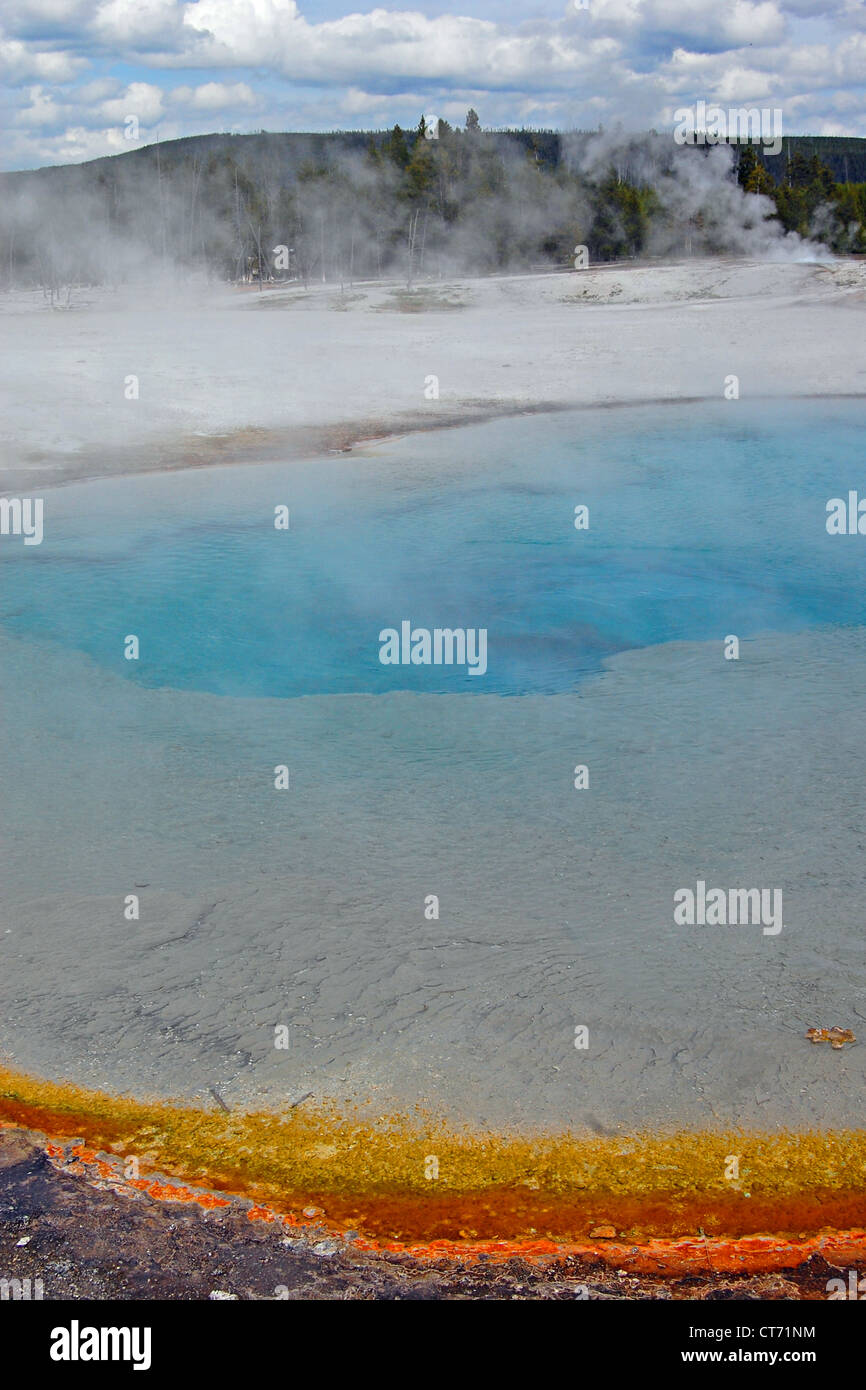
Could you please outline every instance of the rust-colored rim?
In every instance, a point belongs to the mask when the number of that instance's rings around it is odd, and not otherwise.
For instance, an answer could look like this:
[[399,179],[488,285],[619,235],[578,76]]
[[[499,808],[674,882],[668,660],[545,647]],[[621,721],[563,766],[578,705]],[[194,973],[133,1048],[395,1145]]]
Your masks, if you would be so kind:
[[0,1070],[0,1123],[39,1135],[49,1159],[63,1169],[118,1192],[215,1208],[243,1199],[248,1217],[335,1238],[360,1251],[402,1251],[420,1260],[556,1260],[570,1255],[643,1274],[755,1273],[796,1267],[816,1253],[836,1264],[866,1259],[866,1131],[763,1134],[692,1132],[607,1138],[456,1131],[421,1114],[370,1119],[322,1106],[284,1112],[226,1113],[107,1095]]

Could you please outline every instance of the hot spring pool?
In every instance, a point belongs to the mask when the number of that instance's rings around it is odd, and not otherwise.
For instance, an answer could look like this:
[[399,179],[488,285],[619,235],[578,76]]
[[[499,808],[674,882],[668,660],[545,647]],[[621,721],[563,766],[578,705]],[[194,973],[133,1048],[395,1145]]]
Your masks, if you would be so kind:
[[[864,417],[863,404],[750,406],[740,401],[697,410],[657,407],[524,419],[401,441],[360,457],[329,457],[301,465],[213,469],[89,484],[49,495],[43,544],[37,549],[5,540],[0,622],[6,633],[83,652],[102,668],[146,687],[250,697],[416,692],[521,695],[568,693],[617,652],[674,642],[862,623],[864,608],[860,545],[825,531],[825,502],[855,486]],[[487,629],[488,669],[473,680],[466,669],[380,662],[379,633],[408,619],[416,629]],[[136,633],[143,653],[137,662],[123,662],[123,636]],[[289,510],[288,528],[275,528],[275,508]],[[579,505],[588,508],[588,529],[574,527]]]
[[[865,404],[842,401],[621,409],[530,417],[403,439],[347,456],[121,479],[46,492],[42,545],[0,541],[4,807],[0,1046],[19,1068],[117,1090],[197,1096],[216,1083],[231,1100],[278,1103],[298,1093],[430,1106],[479,1123],[627,1130],[639,1125],[858,1125],[866,1052],[803,1046],[805,1026],[863,1020],[862,703],[866,678],[863,573],[866,537],[827,534],[826,501],[858,487]],[[785,926],[676,924],[673,894],[697,883],[783,892]],[[382,662],[383,632],[486,634],[486,663]],[[724,659],[728,636],[739,637],[739,661]],[[289,508],[288,529],[274,527],[277,508]]]

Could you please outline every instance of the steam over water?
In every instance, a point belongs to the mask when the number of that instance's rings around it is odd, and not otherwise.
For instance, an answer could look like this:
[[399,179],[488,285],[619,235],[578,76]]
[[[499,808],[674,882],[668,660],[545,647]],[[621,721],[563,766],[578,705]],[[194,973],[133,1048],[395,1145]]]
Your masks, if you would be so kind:
[[[394,442],[359,456],[92,483],[46,494],[44,544],[0,546],[0,676],[6,727],[0,760],[4,789],[0,950],[0,1045],[23,1068],[109,1087],[191,1096],[218,1082],[233,1100],[278,1103],[301,1092],[435,1105],[478,1122],[629,1129],[648,1124],[858,1124],[866,1053],[803,1045],[808,1024],[854,1026],[863,1019],[862,704],[866,683],[863,571],[866,537],[827,535],[826,503],[859,483],[863,403],[734,407],[663,407],[530,418]],[[785,927],[674,925],[674,893],[701,880],[710,887],[782,889]],[[379,634],[407,619],[413,628],[487,631],[487,672],[473,677],[465,666],[381,664]],[[276,506],[291,508],[290,530],[274,529]],[[728,635],[740,637],[740,661],[723,658]],[[138,635],[140,659],[124,660],[126,635]],[[123,917],[127,894],[139,895],[140,919]],[[273,1047],[278,1024],[289,1025],[290,1048]],[[589,529],[574,529],[577,505],[589,507]],[[589,1027],[589,1048],[575,1049],[575,1026]],[[277,766],[289,768],[289,790],[274,788]],[[574,788],[575,766],[587,766],[589,788]],[[439,918],[424,916],[430,894],[439,897]]]
[[[366,458],[325,458],[308,465],[233,468],[74,487],[48,497],[45,541],[38,552],[6,543],[0,557],[6,564],[0,619],[9,634],[42,638],[85,653],[101,667],[145,687],[262,697],[395,692],[523,695],[568,692],[616,651],[680,640],[710,640],[863,620],[862,561],[858,544],[827,535],[825,502],[854,485],[863,407],[757,407],[741,403],[691,411],[649,408],[503,423],[390,445]],[[446,665],[381,664],[379,632],[406,619],[416,628],[487,628],[490,653],[483,679]],[[129,631],[140,637],[141,660],[124,662],[122,638]],[[589,507],[589,529],[575,530],[575,506]],[[278,505],[290,508],[288,532],[273,525]]]

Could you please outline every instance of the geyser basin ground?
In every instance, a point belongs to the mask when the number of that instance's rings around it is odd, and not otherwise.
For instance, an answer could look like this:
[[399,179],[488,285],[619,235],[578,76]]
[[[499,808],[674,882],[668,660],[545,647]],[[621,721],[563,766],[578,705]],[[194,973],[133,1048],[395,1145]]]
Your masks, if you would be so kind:
[[[42,547],[3,541],[0,660],[4,714],[0,1046],[15,1068],[118,1092],[203,1099],[212,1085],[233,1105],[281,1106],[307,1093],[380,1111],[414,1106],[481,1127],[619,1134],[661,1129],[853,1129],[861,1124],[865,1049],[813,1047],[802,1037],[808,1024],[859,1028],[863,1015],[862,705],[866,675],[861,549],[866,538],[826,534],[826,502],[857,486],[863,403],[747,404],[659,407],[528,419],[394,442],[353,458],[111,481],[47,492]],[[488,672],[380,664],[378,632],[406,619],[416,626],[487,629]],[[782,890],[785,927],[675,925],[674,894],[697,884]],[[274,530],[274,507],[291,507],[290,531]],[[740,661],[724,660],[726,635],[740,636]],[[589,531],[573,529],[576,505],[589,506]],[[126,635],[139,636],[140,660],[124,660]],[[575,765],[589,767],[589,789],[574,789]],[[289,767],[289,790],[274,790],[276,766]],[[139,896],[140,919],[124,918],[127,895]],[[436,894],[440,917],[427,920],[424,900]],[[588,1028],[588,1048],[575,1048],[575,1027]]]

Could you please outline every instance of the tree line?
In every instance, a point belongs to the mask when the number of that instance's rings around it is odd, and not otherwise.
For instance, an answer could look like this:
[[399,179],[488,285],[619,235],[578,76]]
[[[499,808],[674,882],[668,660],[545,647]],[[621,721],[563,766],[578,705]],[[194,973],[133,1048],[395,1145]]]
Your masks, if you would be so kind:
[[866,254],[866,182],[837,182],[830,167],[815,154],[808,158],[798,151],[788,158],[778,181],[760,159],[759,150],[747,144],[739,152],[737,175],[739,183],[747,193],[767,196],[774,202],[778,219],[784,230],[824,242],[835,253]]
[[[816,153],[809,157],[789,137],[782,173],[774,177],[761,150],[746,144],[723,151],[676,146],[668,135],[619,138],[600,132],[485,131],[471,109],[462,128],[422,116],[416,129],[384,132],[191,137],[73,166],[3,175],[0,181],[0,274],[8,284],[41,284],[52,299],[71,283],[115,283],[162,266],[171,274],[196,269],[227,281],[338,283],[401,275],[408,284],[453,273],[482,274],[571,265],[577,247],[584,246],[591,264],[644,256],[723,252],[743,247],[742,237],[731,240],[734,222],[748,229],[752,194],[771,200],[757,219],[777,223],[779,230],[819,239],[836,252],[866,252],[866,183],[841,181]],[[842,157],[858,162],[860,142],[850,142]]]

